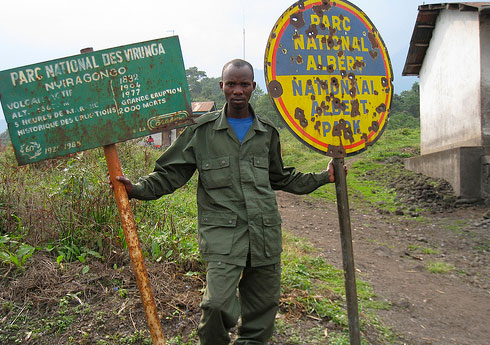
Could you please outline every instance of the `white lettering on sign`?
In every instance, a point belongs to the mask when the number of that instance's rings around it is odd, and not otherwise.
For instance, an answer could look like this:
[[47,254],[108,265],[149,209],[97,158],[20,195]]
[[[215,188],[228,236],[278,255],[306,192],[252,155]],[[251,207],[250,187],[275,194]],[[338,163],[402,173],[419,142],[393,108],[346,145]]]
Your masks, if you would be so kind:
[[81,76],[77,76],[73,78],[70,77],[56,81],[49,82],[44,84],[46,91],[51,91],[51,90],[67,88],[84,83],[88,83],[105,79],[109,79],[110,77],[114,77],[125,74],[127,71],[126,67],[120,67],[117,69],[113,68],[100,71],[96,71],[92,73],[86,73]]
[[11,81],[13,86],[20,85],[38,80],[40,80],[43,78],[40,74],[41,68],[37,67],[36,68],[16,71],[10,73]]
[[159,55],[166,54],[164,47],[161,43],[155,43],[151,44],[142,46],[129,48],[122,51],[111,52],[106,54],[102,54],[102,57],[104,65],[105,66],[122,63],[125,61],[129,62],[138,60]]
[[164,46],[160,43],[158,44],[154,43],[150,45],[126,49],[124,52],[127,61],[132,61],[154,56],[165,54]]
[[18,109],[31,106],[35,104],[40,104],[41,102],[39,98],[31,98],[27,99],[19,101],[15,101],[11,103],[7,104],[7,108],[10,110]]
[[102,54],[102,58],[103,60],[104,66],[107,66],[113,64],[121,63],[124,61],[122,56],[122,52],[121,51],[118,51],[114,52],[106,53]]
[[[44,75],[41,67],[37,67],[14,71],[10,73],[11,82],[13,86],[20,86],[24,84],[57,77],[64,75],[96,69],[100,67],[95,55],[86,55],[44,66]],[[102,64],[105,66],[138,60],[155,56],[166,54],[165,50],[162,43],[154,43],[136,47],[128,48],[122,51],[118,51],[102,54]],[[75,85],[71,84],[67,87]],[[104,73],[102,70],[100,73]],[[90,75],[90,73],[84,75]],[[76,78],[80,78],[78,75]]]
[[76,73],[82,71],[98,68],[99,66],[96,61],[94,56],[88,56],[66,61],[62,61],[53,65],[47,65],[45,68],[45,72],[47,77],[53,77],[64,74]]

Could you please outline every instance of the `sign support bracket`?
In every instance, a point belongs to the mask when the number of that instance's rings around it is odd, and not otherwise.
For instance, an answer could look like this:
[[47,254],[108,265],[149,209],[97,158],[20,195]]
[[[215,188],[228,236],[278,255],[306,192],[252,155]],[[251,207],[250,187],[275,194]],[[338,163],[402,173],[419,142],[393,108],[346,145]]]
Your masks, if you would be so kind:
[[344,158],[333,158],[336,191],[339,223],[340,229],[341,243],[343,263],[344,277],[349,325],[350,341],[350,345],[361,345],[360,333],[360,329],[355,273],[351,228],[346,178],[344,167]]

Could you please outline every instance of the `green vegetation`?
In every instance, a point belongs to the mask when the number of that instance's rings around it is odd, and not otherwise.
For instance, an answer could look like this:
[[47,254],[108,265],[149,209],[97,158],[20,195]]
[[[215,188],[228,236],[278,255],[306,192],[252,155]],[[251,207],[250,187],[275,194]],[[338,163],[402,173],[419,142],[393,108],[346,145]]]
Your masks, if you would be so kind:
[[420,253],[428,255],[439,255],[440,253],[439,249],[427,247],[422,247],[419,245],[414,245],[412,244],[408,246],[408,250],[413,252]]
[[[349,344],[348,321],[345,305],[344,279],[343,272],[328,264],[326,260],[317,255],[318,251],[303,240],[286,233],[284,237],[284,249],[282,257],[282,293],[283,297],[282,312],[297,314],[305,313],[323,319],[329,320],[339,326],[340,331],[329,331],[328,337],[329,343],[336,340],[338,344]],[[383,328],[374,315],[373,310],[390,308],[389,303],[376,301],[376,297],[370,286],[361,280],[357,280],[357,288],[358,300],[361,317],[361,333],[368,325],[376,327],[379,334],[384,334],[383,343],[388,344],[393,340],[393,334]],[[324,331],[313,328],[308,331],[309,344],[325,344]],[[295,330],[288,329],[287,325],[283,324],[279,328],[288,333],[290,341],[294,336]],[[298,338],[297,344],[304,344],[305,339]]]
[[[0,309],[4,312],[14,313],[17,316],[10,322],[4,324],[4,328],[0,333],[0,340],[6,344],[21,344],[30,340],[42,339],[44,337],[50,337],[62,334],[72,327],[77,318],[82,318],[91,312],[90,308],[87,304],[82,304],[79,296],[81,292],[74,294],[68,294],[60,299],[57,307],[49,314],[42,318],[30,318],[28,314],[33,312],[33,308],[32,304],[27,304],[22,306],[14,304],[10,302],[4,302]],[[24,325],[28,325],[27,330]],[[74,300],[76,305],[72,304]]]
[[[0,156],[0,211],[2,215],[0,222],[0,260],[4,263],[11,263],[20,268],[35,251],[43,251],[51,253],[59,263],[77,261],[84,263],[93,258],[104,260],[116,248],[125,247],[124,234],[118,220],[118,212],[111,192],[107,185],[106,168],[102,150],[97,149],[56,160],[48,161],[20,167],[16,165],[12,152],[8,150]],[[187,186],[172,195],[153,202],[132,201],[134,215],[144,247],[154,260],[160,261],[164,258],[177,262],[198,260],[197,245],[194,240],[197,210],[193,193],[196,181],[194,177]],[[131,168],[126,174],[133,179],[151,171],[151,165],[161,152],[154,150],[145,150],[131,143],[119,145],[122,166]]]
[[10,238],[9,236],[5,235],[0,235],[0,261],[2,264],[13,265],[18,269],[23,269],[26,262],[32,255],[35,251],[34,247],[28,244],[19,242]]
[[414,83],[411,90],[402,91],[399,96],[397,93],[393,97],[390,115],[390,120],[388,126],[389,129],[409,128],[418,128],[420,125],[420,102],[419,100],[420,88],[418,83]]
[[432,273],[442,274],[446,274],[455,270],[455,266],[441,261],[431,261],[426,264],[426,266],[427,270]]
[[223,106],[225,102],[225,99],[223,93],[220,89],[219,84],[221,77],[208,77],[205,72],[200,70],[196,67],[191,67],[186,70],[186,74],[189,87],[191,94],[191,101],[214,101],[217,107],[219,108]]
[[430,248],[423,248],[422,251],[423,254],[432,255],[436,255],[440,254],[440,251],[438,249]]
[[[346,163],[349,167],[348,176],[348,184],[349,198],[362,205],[366,203],[393,212],[399,205],[396,193],[391,184],[386,182],[396,177],[401,179],[399,166],[395,164],[384,164],[388,161],[396,161],[400,166],[402,158],[406,158],[416,155],[418,151],[420,129],[399,129],[385,132],[377,144],[371,147],[367,151],[355,156],[346,159]],[[287,131],[283,129],[281,136],[284,164],[297,167],[303,171],[320,171],[326,169],[330,158],[314,152],[303,145]],[[334,185],[326,185],[313,192],[310,196],[332,201],[336,200],[335,189]],[[406,170],[402,172],[407,175],[414,175],[414,173]]]

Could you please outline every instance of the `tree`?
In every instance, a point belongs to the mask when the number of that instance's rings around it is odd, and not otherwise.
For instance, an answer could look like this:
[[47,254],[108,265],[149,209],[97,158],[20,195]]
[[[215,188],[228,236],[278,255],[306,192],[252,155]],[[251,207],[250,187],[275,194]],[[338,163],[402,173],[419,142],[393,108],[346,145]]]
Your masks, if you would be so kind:
[[394,94],[393,96],[390,115],[389,125],[391,129],[400,128],[415,128],[420,126],[420,90],[419,85],[416,81],[410,90],[402,91],[400,95]]
[[186,70],[186,75],[191,95],[191,100],[196,102],[199,101],[214,101],[217,107],[219,108],[223,106],[225,102],[224,96],[219,86],[220,78],[211,78],[207,77],[206,72],[200,70],[196,67],[191,67]]
[[412,86],[412,89],[409,91],[403,91],[401,94],[401,98],[402,96],[404,102],[406,111],[412,116],[416,118],[420,118],[420,89],[419,85],[416,81]]
[[190,91],[191,92],[191,96],[194,94],[200,94],[202,90],[201,81],[202,79],[207,77],[205,72],[200,70],[199,71],[197,67],[190,67],[190,68],[186,70],[186,75]]
[[219,83],[221,79],[220,77],[212,78],[206,78],[201,81],[202,89],[201,95],[196,99],[199,101],[214,101],[217,108],[221,108],[225,103],[225,98],[223,93],[220,88]]
[[252,94],[250,101],[250,103],[255,110],[257,103],[261,97],[265,94],[258,84],[257,84],[256,88]]
[[[281,128],[284,127],[284,123],[281,118],[281,117],[274,107],[270,98],[268,94],[262,91],[262,93],[255,102],[256,103],[252,104],[257,114],[259,114],[270,119],[277,128]],[[259,88],[260,92],[262,90]]]
[[395,94],[392,101],[391,112],[394,113],[406,113],[406,115],[416,118],[420,118],[420,90],[419,85],[416,81],[412,86],[411,90],[402,91],[400,95]]

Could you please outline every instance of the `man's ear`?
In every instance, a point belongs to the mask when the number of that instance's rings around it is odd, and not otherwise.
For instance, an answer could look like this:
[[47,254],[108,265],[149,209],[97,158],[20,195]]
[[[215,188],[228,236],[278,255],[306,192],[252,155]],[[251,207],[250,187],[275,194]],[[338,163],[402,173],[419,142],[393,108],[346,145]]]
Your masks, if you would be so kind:
[[254,80],[253,84],[253,88],[255,91],[256,87],[256,83]]
[[220,88],[222,91],[223,89],[223,81],[221,81],[219,82]]

